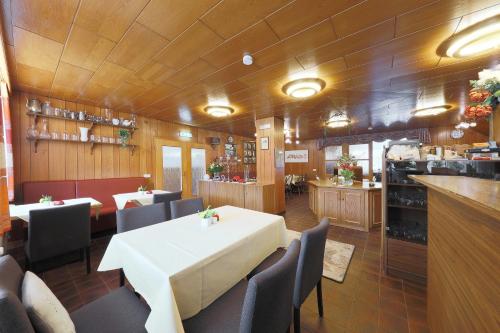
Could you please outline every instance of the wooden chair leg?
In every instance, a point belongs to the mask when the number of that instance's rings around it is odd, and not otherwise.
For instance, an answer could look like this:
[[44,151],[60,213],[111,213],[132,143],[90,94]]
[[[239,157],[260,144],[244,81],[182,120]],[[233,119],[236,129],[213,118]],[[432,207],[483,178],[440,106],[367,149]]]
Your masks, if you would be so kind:
[[122,269],[120,269],[119,272],[119,285],[120,287],[124,286],[125,280],[124,282],[125,278],[125,277],[124,273]]
[[90,274],[91,270],[90,255],[90,247],[87,247],[85,248],[86,258],[87,274]]
[[316,287],[317,293],[318,311],[320,317],[323,317],[323,303],[322,294],[321,277]]
[[294,333],[300,333],[300,308],[295,308],[294,306],[294,316],[293,314],[294,322]]

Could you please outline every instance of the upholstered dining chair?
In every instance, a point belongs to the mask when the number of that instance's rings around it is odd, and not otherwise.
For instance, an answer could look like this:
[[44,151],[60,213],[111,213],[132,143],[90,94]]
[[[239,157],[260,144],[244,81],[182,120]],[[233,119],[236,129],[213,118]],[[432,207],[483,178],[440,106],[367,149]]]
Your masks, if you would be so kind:
[[[151,310],[127,288],[121,287],[96,300],[89,303],[69,314],[69,320],[74,324],[76,333],[100,333],[119,332],[146,333],[145,324]],[[18,264],[11,256],[0,257],[0,333],[34,333],[36,325],[23,304],[23,297],[29,299],[37,295],[31,295],[32,290],[23,288],[26,276]],[[47,286],[43,286],[44,291],[36,289],[35,291],[40,299],[39,295],[47,295],[42,302],[51,298],[56,298]],[[38,304],[42,307],[53,309],[55,305],[47,300],[47,304]],[[64,316],[65,309],[61,306],[60,311],[56,312],[58,316]],[[59,323],[62,318],[56,318]],[[40,318],[36,318],[39,323]]]
[[204,211],[203,202],[203,198],[194,198],[192,199],[177,200],[170,202],[171,215],[172,219],[178,218],[199,212]]
[[91,271],[90,256],[90,203],[82,203],[84,204],[62,206],[43,209],[31,210],[28,225],[28,240],[25,245],[26,263],[26,269],[32,269],[41,261],[78,250],[86,252],[87,275]]
[[164,204],[165,202],[166,215],[166,219],[169,220],[171,219],[171,215],[170,202],[172,201],[181,200],[182,196],[182,191],[178,191],[178,192],[165,193],[161,194],[154,194],[153,197],[153,202],[154,204],[163,202]]
[[257,333],[285,332],[289,330],[292,318],[292,306],[295,275],[300,249],[300,244],[299,240],[294,240],[280,260],[271,266],[254,276],[249,280],[243,280],[195,316],[183,321],[185,333],[196,333],[200,332],[209,333],[229,332],[242,333]]
[[[167,221],[165,203],[162,202],[150,205],[119,210],[116,213],[117,229],[117,233],[121,233]],[[125,278],[123,270],[120,268],[120,286],[124,285]]]
[[[318,225],[303,232],[301,236],[301,247],[296,276],[293,301],[294,313],[294,333],[300,333],[300,309],[302,304],[314,288],[316,288],[317,294],[317,299],[319,316],[323,318],[323,307],[321,282],[323,271],[323,265],[325,248],[329,224],[329,220],[325,216]],[[285,249],[279,249],[269,256],[250,273],[250,277],[265,270],[281,258],[285,253]]]

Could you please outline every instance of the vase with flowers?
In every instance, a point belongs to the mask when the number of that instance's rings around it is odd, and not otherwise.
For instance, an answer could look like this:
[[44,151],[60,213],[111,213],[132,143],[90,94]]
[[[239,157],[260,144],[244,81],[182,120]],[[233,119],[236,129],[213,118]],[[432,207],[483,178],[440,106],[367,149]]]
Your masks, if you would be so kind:
[[223,170],[223,166],[216,160],[215,160],[209,165],[208,170],[208,171],[212,176],[214,178],[219,180],[220,174]]
[[355,179],[354,172],[354,167],[356,166],[356,162],[353,158],[353,157],[347,154],[343,154],[341,158],[340,158],[338,162],[339,170],[339,174],[342,178],[338,177],[343,180],[341,185],[349,185],[347,186],[353,185],[354,177]]
[[215,222],[219,220],[219,217],[216,211],[209,206],[208,206],[206,210],[203,211],[198,213],[198,214],[201,219],[201,223],[203,227],[207,227],[215,223]]

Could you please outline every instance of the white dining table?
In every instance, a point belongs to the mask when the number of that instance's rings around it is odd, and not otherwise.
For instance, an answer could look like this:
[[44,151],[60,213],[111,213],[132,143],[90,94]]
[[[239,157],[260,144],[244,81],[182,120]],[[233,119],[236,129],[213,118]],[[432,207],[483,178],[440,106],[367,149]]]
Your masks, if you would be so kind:
[[282,216],[264,213],[231,206],[215,208],[220,217],[220,221],[208,227],[203,227],[199,216],[195,214],[127,232],[113,235],[97,271],[104,271],[122,268],[128,280],[135,290],[142,295],[152,310],[145,325],[148,332],[183,332],[182,320],[192,317],[205,308],[244,278],[264,259],[278,248],[287,246],[287,236],[285,222]]
[[139,206],[149,205],[153,203],[153,195],[158,194],[171,193],[163,190],[152,190],[151,193],[139,192],[134,192],[117,194],[113,195],[116,205],[118,209],[124,209],[128,202],[132,202]]
[[30,211],[40,209],[54,208],[86,203],[90,203],[91,209],[95,209],[96,217],[97,219],[99,215],[99,211],[102,206],[102,203],[92,198],[88,197],[89,198],[81,198],[61,200],[64,202],[64,205],[55,205],[52,203],[47,204],[45,203],[38,203],[18,205],[9,205],[9,209],[10,215],[11,220],[16,219],[21,219],[25,221],[25,222],[29,222]]

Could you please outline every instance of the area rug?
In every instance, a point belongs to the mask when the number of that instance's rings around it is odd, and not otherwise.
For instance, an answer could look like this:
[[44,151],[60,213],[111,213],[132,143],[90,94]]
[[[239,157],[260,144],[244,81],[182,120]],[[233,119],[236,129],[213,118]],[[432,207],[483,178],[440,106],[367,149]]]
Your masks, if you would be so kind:
[[[327,239],[326,243],[325,252],[323,274],[324,277],[328,278],[340,283],[343,282],[353,254],[355,247],[354,245],[339,242]],[[290,230],[287,230],[288,245],[293,239],[300,239],[302,233]]]

